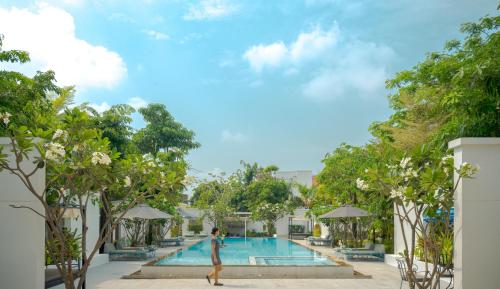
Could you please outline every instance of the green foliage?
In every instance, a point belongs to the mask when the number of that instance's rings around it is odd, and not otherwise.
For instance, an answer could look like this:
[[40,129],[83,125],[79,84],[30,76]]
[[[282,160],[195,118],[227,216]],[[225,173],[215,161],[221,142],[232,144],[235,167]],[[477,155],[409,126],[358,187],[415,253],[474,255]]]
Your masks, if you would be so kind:
[[303,225],[297,224],[293,224],[289,226],[290,233],[304,233],[305,231],[305,226]]
[[190,219],[188,225],[188,230],[194,232],[195,234],[199,234],[202,230],[203,232],[203,223],[201,219]]
[[393,142],[394,146],[401,149],[412,150],[427,142],[433,146],[445,151],[448,141],[460,137],[494,137],[500,135],[500,119],[499,115],[500,99],[499,89],[500,85],[500,34],[498,30],[500,22],[500,16],[481,18],[478,23],[467,23],[463,25],[461,31],[466,34],[463,42],[453,40],[447,43],[443,52],[429,53],[425,60],[412,69],[398,73],[395,78],[387,81],[387,87],[395,91],[390,97],[390,103],[395,112],[387,122],[373,124],[372,130],[375,136]]
[[268,236],[268,232],[257,232],[254,230],[247,230],[246,235],[248,237],[266,237]]
[[226,178],[222,176],[214,176],[215,180],[200,184],[195,188],[193,197],[191,201],[193,202],[194,206],[204,211],[204,214],[214,226],[220,227],[221,231],[226,230],[226,219],[235,215],[235,208],[230,204],[236,192],[235,188],[236,180],[233,176]]
[[262,172],[257,176],[247,188],[246,197],[246,201],[245,199],[246,206],[252,210],[257,206],[262,203],[275,204],[284,202],[290,199],[292,195],[291,188],[291,184],[284,180],[276,178],[272,173],[264,168]]
[[173,149],[183,153],[193,149],[197,148],[201,145],[194,141],[194,132],[186,128],[180,123],[176,121],[163,104],[150,104],[146,107],[138,109],[146,123],[146,127],[141,129],[134,135],[133,140],[137,145],[141,152],[155,154],[162,150],[169,151]]
[[252,219],[257,221],[261,221],[265,222],[269,236],[273,235],[275,232],[275,224],[277,220],[283,217],[288,213],[292,213],[293,209],[290,205],[288,201],[283,202],[285,203],[274,203],[276,204],[268,203],[261,203],[254,207],[252,211]]
[[[74,87],[59,88],[55,83],[54,72],[39,72],[33,77],[28,77],[16,72],[0,70],[0,135],[10,138],[9,152],[2,151],[4,146],[0,147],[0,171],[8,171],[14,178],[18,178],[39,201],[44,209],[40,211],[26,206],[18,207],[29,209],[45,220],[50,238],[47,248],[51,261],[56,264],[66,282],[67,288],[82,287],[86,272],[93,258],[127,210],[146,199],[157,207],[167,210],[173,208],[179,199],[179,193],[184,187],[187,166],[184,157],[188,150],[199,145],[192,140],[194,134],[175,121],[162,105],[153,105],[141,111],[146,119],[147,127],[134,136],[130,125],[132,109],[126,105],[118,105],[99,115],[84,105],[68,108],[73,101]],[[88,207],[91,203],[100,206],[104,213],[104,227],[94,247],[87,250],[86,238],[76,238],[74,233],[69,234],[62,224],[64,214],[69,207],[78,208],[85,235]],[[0,38],[0,62],[12,62],[23,63],[29,60],[28,54],[20,51],[2,51],[1,47],[3,38]],[[83,264],[79,278],[75,283],[73,274],[68,271],[73,253],[77,251],[75,245],[83,249],[81,253]],[[31,178],[42,168],[46,173],[46,186],[41,189],[31,186]],[[25,160],[35,165],[32,169],[24,165]],[[132,139],[136,140],[142,147],[136,148]],[[40,156],[33,159],[31,152]],[[174,150],[172,146],[178,146],[180,150]],[[14,159],[8,158],[8,154],[14,155]]]
[[132,152],[137,149],[134,147],[132,142],[133,130],[130,125],[132,121],[131,114],[136,111],[130,106],[125,104],[113,105],[109,110],[105,111],[100,115],[96,113],[96,125],[102,132],[103,137],[106,137],[110,142],[110,146],[117,151],[123,156],[128,152]]
[[[81,260],[81,251],[80,246],[81,236],[77,234],[76,229],[72,231],[68,229],[64,228],[63,233],[65,237],[64,240],[64,260]],[[57,261],[59,257],[53,258],[55,252],[61,252],[63,248],[62,247],[60,239],[55,238],[46,240],[45,245],[45,259],[46,265],[50,265],[61,261]]]

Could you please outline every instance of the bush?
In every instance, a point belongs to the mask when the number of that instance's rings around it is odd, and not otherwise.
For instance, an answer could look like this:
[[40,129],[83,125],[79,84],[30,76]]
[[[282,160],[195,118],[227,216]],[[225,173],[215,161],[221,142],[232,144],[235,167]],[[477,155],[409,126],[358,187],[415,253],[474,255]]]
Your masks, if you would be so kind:
[[294,224],[292,225],[290,225],[290,232],[293,233],[304,233],[305,229],[304,225]]
[[247,230],[246,236],[249,237],[267,237],[268,235],[268,233],[266,232],[257,232],[254,230],[251,231]]
[[189,220],[188,229],[189,231],[193,231],[195,234],[199,234],[203,229],[203,225],[201,221],[202,220]]
[[171,229],[171,237],[175,237],[183,235],[182,234],[182,229],[180,224],[178,224],[174,225]]
[[321,228],[320,224],[316,223],[314,226],[313,231],[313,236],[316,237],[320,237],[321,235]]

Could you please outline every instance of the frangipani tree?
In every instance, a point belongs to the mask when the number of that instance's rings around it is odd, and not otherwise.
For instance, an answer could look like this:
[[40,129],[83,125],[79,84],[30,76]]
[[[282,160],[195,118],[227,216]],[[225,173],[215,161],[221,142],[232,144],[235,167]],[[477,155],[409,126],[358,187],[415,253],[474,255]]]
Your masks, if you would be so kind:
[[[86,112],[75,108],[58,115],[47,113],[44,119],[45,127],[20,125],[13,113],[8,111],[0,111],[2,131],[10,140],[11,151],[0,151],[0,171],[7,171],[20,180],[31,194],[41,203],[43,210],[39,210],[25,206],[16,207],[30,210],[45,220],[47,225],[49,243],[60,244],[56,246],[50,246],[48,252],[64,280],[66,288],[82,288],[86,278],[86,272],[93,258],[125,213],[139,202],[150,196],[168,193],[178,177],[173,174],[159,156],[151,157],[130,153],[126,158],[118,159],[119,153],[109,149],[109,140],[101,137],[101,132],[94,127],[90,117]],[[105,211],[104,222],[97,241],[91,249],[87,252],[87,209],[90,203],[99,204]],[[70,208],[78,208],[82,225],[81,236],[76,237],[72,234],[68,234],[62,224],[66,211]],[[68,254],[69,244],[73,244],[77,238],[82,255],[82,268],[74,277],[72,271],[73,254]],[[46,168],[46,185],[42,188],[37,188],[32,181],[32,177],[42,168]],[[21,164],[28,161],[34,163],[34,167],[28,168]],[[14,160],[10,160],[7,154],[13,154]],[[32,157],[32,152],[37,152],[38,157]],[[80,278],[75,285],[75,277]]]
[[[422,252],[424,257],[425,268],[420,268],[426,271],[423,282],[415,282],[417,273],[412,270],[407,271],[410,288],[430,288],[434,289],[438,287],[440,278],[446,270],[453,266],[449,246],[453,239],[453,228],[449,218],[453,204],[453,196],[458,184],[462,178],[471,178],[479,168],[466,163],[462,164],[459,168],[453,168],[453,156],[446,156],[441,158],[436,154],[423,150],[411,156],[406,156],[397,162],[382,168],[368,170],[365,177],[357,180],[357,187],[374,194],[382,194],[392,199],[395,204],[395,214],[399,219],[400,229],[402,233],[405,249],[402,254],[408,268],[414,268],[416,250],[418,239],[423,240]],[[453,175],[454,172],[459,176],[453,184]],[[431,218],[428,222],[424,221],[424,217]],[[409,231],[405,230],[405,224],[409,227]]]
[[259,204],[253,208],[251,217],[253,220],[265,222],[269,237],[275,233],[275,224],[277,220],[284,217],[288,213],[293,213],[293,208],[288,200],[283,203],[274,203],[276,204],[264,202]]
[[194,204],[195,207],[204,211],[204,217],[206,217],[212,226],[220,228],[223,233],[227,232],[226,222],[228,218],[235,216],[235,209],[232,205],[231,202],[236,193],[236,179],[234,175],[227,177],[223,174],[219,175],[211,174],[213,180],[199,183],[195,189],[196,198]]

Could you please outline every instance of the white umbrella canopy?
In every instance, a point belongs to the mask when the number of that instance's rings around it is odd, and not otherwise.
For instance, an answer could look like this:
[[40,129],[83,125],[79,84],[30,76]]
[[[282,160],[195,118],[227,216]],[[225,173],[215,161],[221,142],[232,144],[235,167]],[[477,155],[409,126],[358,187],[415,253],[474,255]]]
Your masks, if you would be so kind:
[[149,205],[144,204],[140,204],[135,207],[129,210],[123,217],[125,219],[132,219],[136,218],[143,219],[170,219],[173,217],[169,214],[161,211],[155,208],[150,207]]
[[321,219],[344,218],[353,217],[365,217],[370,215],[368,212],[362,209],[348,205],[344,205],[346,206],[342,206],[320,216],[318,217]]

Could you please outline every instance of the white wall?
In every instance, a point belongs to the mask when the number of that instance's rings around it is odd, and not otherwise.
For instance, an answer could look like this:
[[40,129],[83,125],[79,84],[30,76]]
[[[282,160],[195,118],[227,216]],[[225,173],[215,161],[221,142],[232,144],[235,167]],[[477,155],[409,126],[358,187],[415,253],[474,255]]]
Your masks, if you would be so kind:
[[449,143],[449,147],[454,150],[455,166],[459,167],[464,162],[480,166],[480,172],[472,179],[465,179],[460,182],[455,197],[455,207],[454,230],[455,236],[454,245],[455,289],[471,289],[475,288],[488,289],[499,288],[500,280],[499,268],[500,260],[500,138],[460,138]]
[[[87,256],[89,256],[98,240],[99,236],[100,224],[99,217],[100,219],[100,210],[98,204],[93,205],[90,201],[87,206],[87,227],[88,227],[86,243],[86,250]],[[97,266],[109,262],[108,254],[99,254],[97,253],[91,262],[91,267]],[[81,218],[77,217],[66,221],[66,222],[72,230],[76,229],[78,233],[76,234],[81,235]]]
[[[401,228],[400,220],[398,216],[397,217],[397,212],[396,205],[394,205],[394,217],[393,215],[394,221],[394,254],[399,255],[399,253],[403,253],[406,248],[405,246],[404,239],[403,235],[405,235],[410,248],[411,246],[412,231],[408,222],[403,222],[403,231]],[[409,210],[408,217],[410,220],[414,221],[416,217],[413,210]],[[404,215],[401,207],[400,212]]]
[[[0,287],[11,289],[39,289],[44,288],[45,277],[44,276],[44,264],[45,224],[44,219],[29,210],[23,209],[15,209],[8,206],[11,205],[21,205],[31,207],[43,213],[43,208],[39,201],[31,194],[16,176],[12,175],[4,171],[0,173],[0,270]],[[30,178],[37,189],[41,191],[45,184],[45,169],[42,169]],[[0,145],[4,147],[3,154],[9,154],[10,146],[7,138],[0,138]],[[26,159],[21,165],[26,168],[33,168],[32,161]],[[35,153],[29,155],[31,160]],[[13,160],[12,156],[9,156],[9,160]]]
[[[275,176],[280,179],[282,179],[292,183],[297,183],[305,186],[309,188],[312,187],[312,171],[308,170],[299,170],[297,171],[280,171],[276,172]],[[295,196],[299,195],[298,189],[294,187],[292,191]]]

